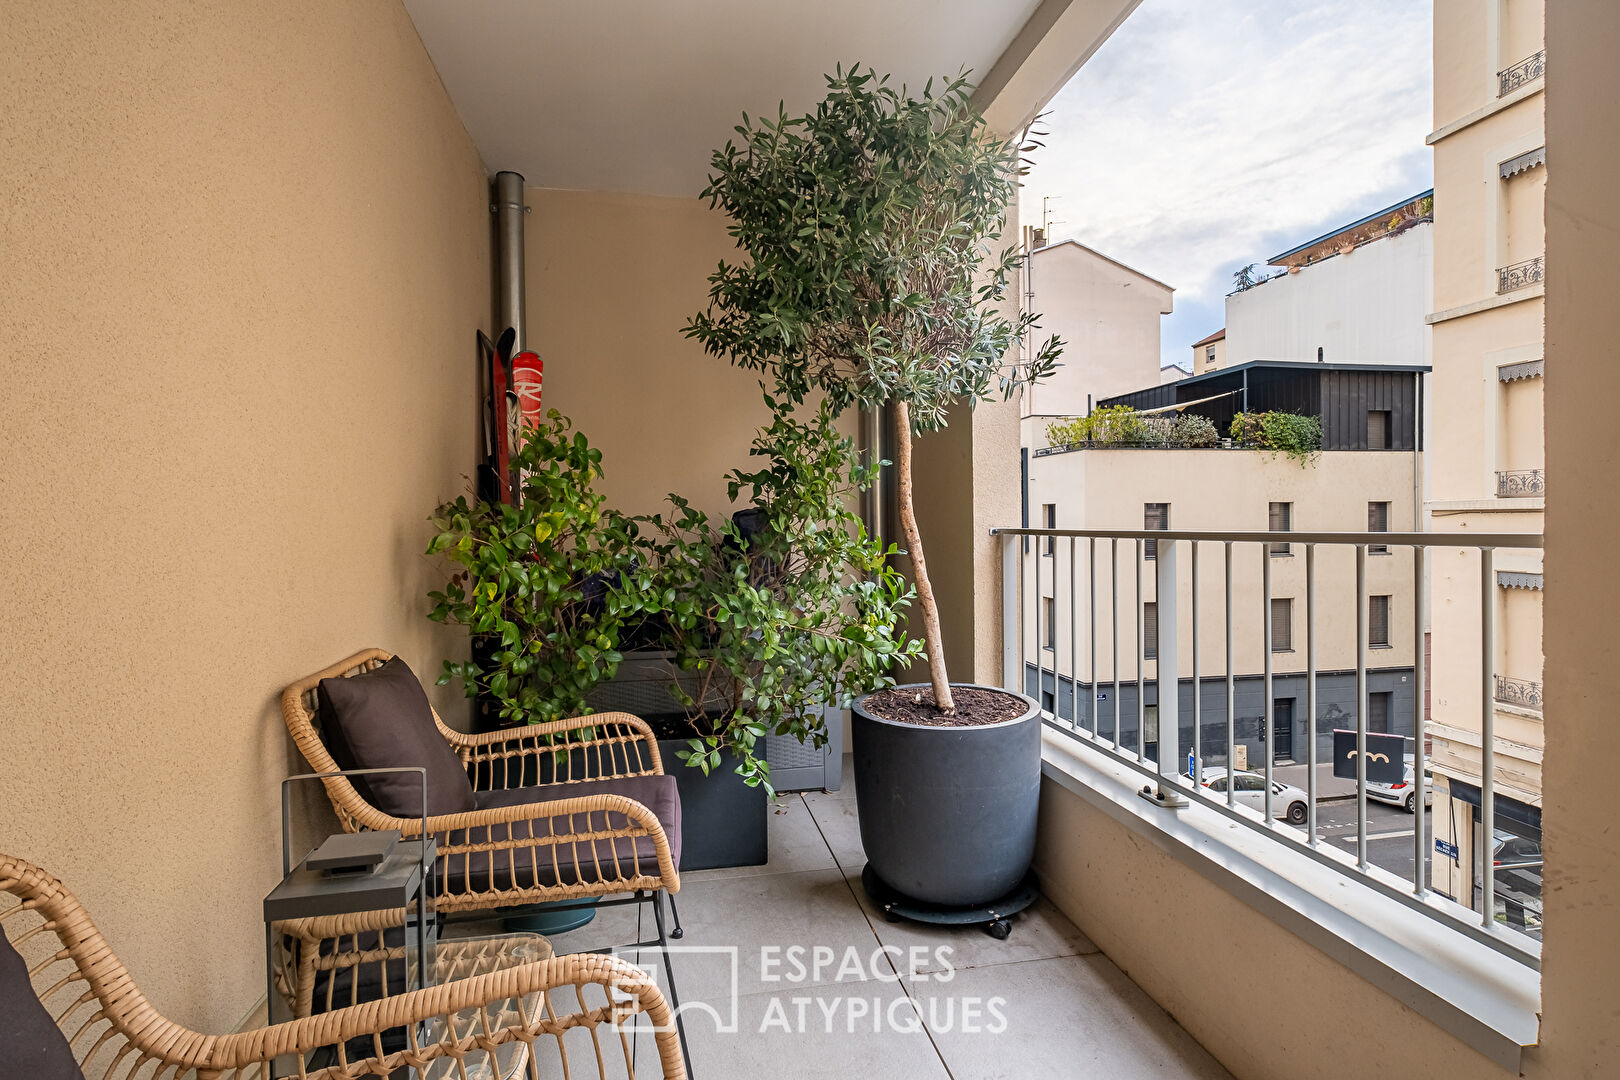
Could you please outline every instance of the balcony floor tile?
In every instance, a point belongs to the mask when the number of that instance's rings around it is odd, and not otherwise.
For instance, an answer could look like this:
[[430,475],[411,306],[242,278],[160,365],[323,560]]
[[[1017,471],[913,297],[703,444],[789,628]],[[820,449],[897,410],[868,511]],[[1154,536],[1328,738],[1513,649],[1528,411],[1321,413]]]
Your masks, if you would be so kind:
[[[1019,1080],[1040,1076],[1154,1077],[1181,1080],[1229,1080],[1231,1074],[1101,953],[960,969],[949,982],[914,982],[908,987],[952,1076],[977,1080]],[[997,1032],[987,1003],[1000,998],[1006,1025]],[[965,1007],[976,1001],[982,1010],[964,1025]]]
[[780,797],[770,806],[768,824],[768,862],[762,865],[685,872],[681,876],[683,889],[693,884],[730,878],[835,869],[838,864],[823,838],[816,821],[801,795],[791,794]]
[[[686,933],[678,948],[737,947],[736,1032],[718,1031],[713,1017],[690,1007],[701,1001],[729,1016],[732,998],[729,960],[698,952],[676,952],[674,959],[681,999],[685,1002],[694,1071],[703,1080],[758,1080],[765,1076],[821,1077],[893,1076],[919,1080],[989,1080],[1038,1076],[1113,1076],[1213,1080],[1229,1074],[1046,899],[1016,918],[1011,938],[997,942],[977,928],[947,928],[886,921],[866,897],[858,879],[864,863],[847,756],[844,792],[785,796],[772,811],[770,863],[760,867],[688,873],[678,898]],[[854,954],[862,971],[826,969],[817,977],[769,979],[760,969],[763,948],[796,946],[825,948],[841,962]],[[605,912],[593,926],[555,939],[560,951],[606,947],[609,938],[628,941],[636,933],[632,911]],[[663,984],[661,960],[650,950],[635,958]],[[901,980],[880,948],[903,949]],[[949,947],[950,980],[941,981],[940,947]],[[912,972],[909,951],[920,945],[926,958]],[[654,1052],[646,1035],[639,1037],[638,1061]],[[996,1031],[992,999],[1006,1026]],[[644,917],[640,931],[651,937],[651,918]]]

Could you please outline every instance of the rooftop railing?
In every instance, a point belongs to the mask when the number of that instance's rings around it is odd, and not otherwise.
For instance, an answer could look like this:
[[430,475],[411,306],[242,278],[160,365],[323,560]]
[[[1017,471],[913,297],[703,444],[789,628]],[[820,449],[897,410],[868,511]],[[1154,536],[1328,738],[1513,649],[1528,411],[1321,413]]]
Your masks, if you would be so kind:
[[[1003,562],[1004,686],[1024,693],[1033,688],[1049,728],[1149,779],[1141,794],[1170,813],[1192,802],[1218,812],[1361,884],[1539,970],[1540,944],[1511,918],[1512,897],[1498,898],[1491,846],[1474,844],[1471,869],[1480,898],[1475,909],[1431,889],[1426,811],[1428,660],[1422,645],[1428,625],[1428,599],[1422,588],[1409,588],[1402,599],[1412,636],[1402,641],[1411,671],[1410,759],[1418,796],[1414,800],[1410,881],[1369,859],[1369,844],[1391,836],[1369,836],[1368,793],[1370,678],[1389,673],[1370,666],[1369,651],[1389,643],[1395,616],[1388,596],[1370,596],[1368,553],[1374,547],[1411,550],[1410,583],[1427,582],[1430,548],[1469,553],[1477,564],[1479,633],[1475,674],[1481,703],[1476,717],[1445,717],[1448,727],[1478,728],[1479,746],[1496,748],[1496,559],[1498,549],[1541,549],[1540,534],[1370,533],[1291,532],[1288,540],[1303,548],[1304,641],[1293,632],[1293,606],[1274,608],[1273,533],[999,528]],[[1319,821],[1318,739],[1354,727],[1355,847],[1344,851]],[[1275,778],[1278,700],[1273,692],[1281,678],[1303,689],[1306,773],[1303,821]],[[1353,671],[1319,669],[1323,615],[1354,604]],[[1241,794],[1230,770],[1240,764],[1238,726],[1254,719],[1262,725],[1260,797]],[[1495,752],[1483,755],[1477,806],[1482,822],[1498,822]],[[1182,746],[1181,642],[1190,644],[1192,755]],[[1321,685],[1328,676],[1340,680],[1338,700],[1354,699],[1353,715],[1323,704]],[[1260,717],[1238,717],[1238,683],[1260,691]],[[1319,563],[1352,595],[1318,596]],[[1239,671],[1239,647],[1257,658],[1258,671]],[[1226,780],[1220,793],[1206,786],[1218,761]],[[1287,657],[1303,644],[1303,670]],[[1381,583],[1395,567],[1376,560]],[[1143,557],[1147,542],[1156,544],[1156,559]],[[1279,655],[1296,670],[1278,672]],[[1234,630],[1249,627],[1247,643]],[[1142,579],[1151,574],[1151,599]]]

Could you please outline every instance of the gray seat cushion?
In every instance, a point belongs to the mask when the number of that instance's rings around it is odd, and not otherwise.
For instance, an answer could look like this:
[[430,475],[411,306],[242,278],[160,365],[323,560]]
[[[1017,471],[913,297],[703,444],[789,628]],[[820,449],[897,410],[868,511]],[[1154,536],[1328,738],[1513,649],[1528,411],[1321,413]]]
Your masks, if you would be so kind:
[[[67,1040],[35,993],[24,961],[11,944],[0,926],[0,1075],[37,1080],[85,1080]],[[73,995],[63,995],[59,1005],[64,1008]]]
[[[321,679],[316,690],[323,740],[341,769],[419,766],[427,770],[427,811],[431,816],[472,811],[477,804],[466,770],[437,727],[427,697],[411,669],[397,656],[376,669],[352,676]],[[421,779],[414,773],[353,777],[354,786],[376,809],[396,817],[419,817],[422,812]]]
[[[565,845],[555,850],[557,868],[553,868],[553,847],[543,841],[556,833],[584,832],[587,828],[621,828],[629,824],[623,814],[598,811],[572,815],[569,821],[545,817],[438,835],[442,843],[477,843],[511,838],[541,840],[539,845],[506,850],[441,855],[438,866],[450,892],[497,890],[612,880],[634,876],[638,858],[642,875],[655,875],[659,872],[653,839],[648,836]],[[603,794],[620,794],[649,808],[662,824],[677,869],[681,851],[681,803],[674,777],[662,775],[648,775],[510,789],[476,793],[479,810]]]

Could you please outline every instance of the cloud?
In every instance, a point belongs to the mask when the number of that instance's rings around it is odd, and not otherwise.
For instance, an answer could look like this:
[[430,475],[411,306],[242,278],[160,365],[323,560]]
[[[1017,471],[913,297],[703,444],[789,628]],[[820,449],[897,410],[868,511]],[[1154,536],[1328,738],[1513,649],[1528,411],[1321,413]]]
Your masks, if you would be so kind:
[[[1177,310],[1216,321],[1232,268],[1267,257],[1432,184],[1432,161],[1423,140],[1432,125],[1432,4],[1424,0],[1147,0],[1054,99],[1045,122],[1047,132],[1021,196],[1022,221],[1039,223],[1043,196],[1057,196],[1050,202],[1054,237],[1072,236],[1177,288]],[[1165,355],[1180,361],[1187,344],[1218,326],[1217,322],[1174,342],[1166,325]]]

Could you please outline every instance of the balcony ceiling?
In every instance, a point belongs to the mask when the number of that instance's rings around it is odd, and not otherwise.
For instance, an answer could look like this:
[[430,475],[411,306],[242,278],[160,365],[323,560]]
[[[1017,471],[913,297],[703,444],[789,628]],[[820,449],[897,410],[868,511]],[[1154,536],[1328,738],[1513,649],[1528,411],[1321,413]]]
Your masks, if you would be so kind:
[[820,97],[823,74],[840,62],[860,61],[914,83],[967,66],[982,78],[1041,4],[1037,0],[838,0],[796,3],[777,0],[455,0],[404,0],[407,9],[488,169],[521,171],[531,186],[693,196],[705,185],[710,153],[724,142],[745,109],[752,115],[775,111],[778,101],[801,113]]

